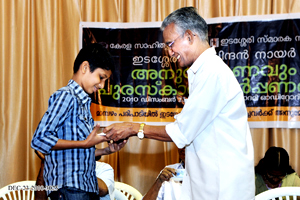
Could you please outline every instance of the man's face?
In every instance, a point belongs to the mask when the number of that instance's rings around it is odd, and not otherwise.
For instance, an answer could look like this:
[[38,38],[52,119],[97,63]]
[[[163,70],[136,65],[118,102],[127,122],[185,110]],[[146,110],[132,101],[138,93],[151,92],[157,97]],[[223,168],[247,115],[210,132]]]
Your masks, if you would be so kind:
[[176,58],[178,63],[180,67],[186,67],[192,65],[193,61],[191,60],[189,55],[191,50],[190,41],[189,43],[188,38],[185,33],[183,35],[176,32],[176,28],[173,22],[164,29],[163,34],[164,41],[166,45],[168,52],[169,56],[174,57]]

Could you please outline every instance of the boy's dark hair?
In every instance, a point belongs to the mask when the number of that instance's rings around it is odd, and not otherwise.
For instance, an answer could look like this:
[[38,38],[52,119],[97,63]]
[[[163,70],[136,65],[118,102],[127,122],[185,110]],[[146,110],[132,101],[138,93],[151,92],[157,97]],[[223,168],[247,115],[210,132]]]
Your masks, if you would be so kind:
[[73,69],[74,74],[78,71],[80,66],[84,61],[88,61],[90,68],[90,72],[92,73],[95,69],[100,68],[114,72],[115,67],[114,64],[111,54],[109,53],[107,49],[100,44],[96,43],[92,43],[82,48],[79,52],[74,62],[74,66]]

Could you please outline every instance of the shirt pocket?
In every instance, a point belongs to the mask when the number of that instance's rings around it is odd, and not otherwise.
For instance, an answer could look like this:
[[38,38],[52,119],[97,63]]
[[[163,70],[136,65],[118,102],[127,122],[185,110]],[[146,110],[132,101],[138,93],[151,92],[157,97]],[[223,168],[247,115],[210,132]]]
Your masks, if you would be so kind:
[[77,134],[79,138],[77,139],[81,140],[81,139],[83,140],[87,138],[87,137],[91,132],[93,128],[93,123],[92,125],[91,120],[88,112],[81,107],[79,107],[77,117],[76,115],[77,130]]

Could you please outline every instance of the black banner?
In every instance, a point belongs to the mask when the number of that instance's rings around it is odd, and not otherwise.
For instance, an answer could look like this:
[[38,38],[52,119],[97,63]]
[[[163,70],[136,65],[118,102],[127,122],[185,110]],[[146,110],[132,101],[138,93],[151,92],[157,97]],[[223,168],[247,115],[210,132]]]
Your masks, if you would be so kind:
[[[208,19],[209,29],[209,39],[210,45],[215,47],[217,53],[232,70],[238,81],[244,93],[250,127],[286,127],[299,128],[300,103],[299,56],[300,35],[299,28],[300,20],[297,15],[271,15],[269,16],[261,16],[237,18],[226,18]],[[162,124],[172,122],[174,115],[180,112],[183,105],[183,99],[188,98],[187,69],[178,67],[174,58],[170,58],[164,48],[160,23],[86,23],[82,22],[80,32],[82,45],[95,42],[105,45],[114,58],[117,69],[113,75],[113,79],[107,84],[105,89],[99,90],[97,94],[93,95],[93,101],[92,112],[95,119],[105,125],[118,121],[132,121]]]

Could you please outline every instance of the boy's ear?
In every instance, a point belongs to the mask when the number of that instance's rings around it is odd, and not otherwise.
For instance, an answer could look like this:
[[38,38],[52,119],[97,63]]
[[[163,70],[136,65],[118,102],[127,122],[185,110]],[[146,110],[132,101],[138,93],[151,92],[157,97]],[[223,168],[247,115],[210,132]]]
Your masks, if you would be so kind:
[[80,65],[80,69],[82,73],[86,73],[87,69],[88,71],[89,63],[86,61],[82,62],[82,64]]

